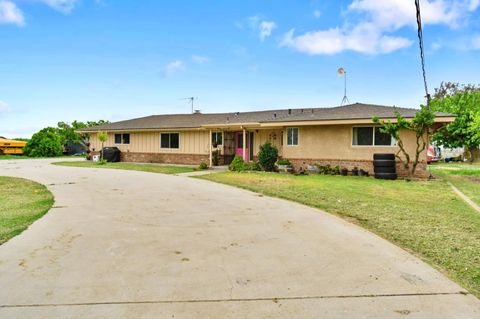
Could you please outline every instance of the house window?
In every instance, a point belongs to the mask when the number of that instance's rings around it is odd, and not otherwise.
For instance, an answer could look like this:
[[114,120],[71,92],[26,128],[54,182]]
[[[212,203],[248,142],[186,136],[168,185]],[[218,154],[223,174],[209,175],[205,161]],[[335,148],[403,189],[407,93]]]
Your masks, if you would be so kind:
[[223,143],[223,136],[222,132],[212,132],[212,145],[222,145]]
[[298,135],[299,133],[298,128],[287,128],[287,145],[293,146],[294,145],[298,145]]
[[353,136],[352,145],[357,146],[390,146],[395,145],[395,141],[391,135],[384,133],[380,132],[380,127],[353,127]]
[[179,147],[179,133],[161,133],[161,148],[170,149],[178,149]]
[[237,148],[243,148],[243,134],[237,134]]
[[115,137],[115,144],[130,144],[130,134],[126,133],[124,134],[115,134],[114,139]]

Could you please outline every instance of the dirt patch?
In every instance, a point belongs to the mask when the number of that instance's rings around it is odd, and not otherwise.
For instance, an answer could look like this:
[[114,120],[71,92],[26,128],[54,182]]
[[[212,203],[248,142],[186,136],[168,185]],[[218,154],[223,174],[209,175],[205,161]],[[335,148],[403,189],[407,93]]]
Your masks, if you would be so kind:
[[465,178],[472,182],[479,184],[480,184],[480,176],[465,176]]

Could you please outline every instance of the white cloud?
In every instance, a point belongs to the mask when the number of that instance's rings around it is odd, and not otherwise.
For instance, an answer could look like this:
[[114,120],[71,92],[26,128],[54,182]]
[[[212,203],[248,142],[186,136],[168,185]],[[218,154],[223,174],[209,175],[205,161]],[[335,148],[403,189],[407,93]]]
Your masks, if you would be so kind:
[[[346,20],[343,25],[330,28],[330,29],[310,31],[299,35],[294,35],[294,28],[285,34],[280,45],[291,47],[300,52],[311,54],[334,54],[349,50],[362,53],[371,54],[389,53],[412,45],[413,41],[404,37],[397,36],[393,33],[404,27],[416,28],[416,18],[414,1],[398,0],[353,0],[346,11]],[[450,28],[456,28],[465,23],[470,10],[477,7],[480,0],[421,0],[422,20],[424,24],[446,25]]]
[[38,0],[38,1],[47,5],[54,9],[63,13],[66,14],[70,13],[74,8],[79,1],[80,0]]
[[0,24],[14,24],[20,26],[26,25],[25,24],[25,20],[23,14],[19,8],[12,2],[7,0],[0,0]]
[[314,18],[318,19],[319,18],[320,18],[322,13],[321,12],[320,10],[314,10],[313,13]]
[[[414,1],[396,0],[385,0],[381,1],[371,0],[354,0],[348,7],[348,12],[354,12],[363,13],[370,17],[370,20],[380,28],[392,31],[408,25],[415,26],[416,24],[415,6]],[[452,27],[456,27],[461,16],[462,11],[465,11],[460,1],[457,0],[448,2],[444,0],[420,0],[423,24],[444,24]]]
[[321,31],[315,31],[306,33],[295,37],[294,34],[295,30],[293,29],[286,33],[280,45],[283,46],[289,46],[294,48],[298,51],[309,54],[334,54],[345,50],[341,32],[338,28],[334,29],[332,29]]
[[369,25],[361,25],[350,31],[342,30],[338,28],[334,28],[322,31],[308,32],[302,35],[294,36],[294,29],[290,30],[284,37],[280,45],[292,47],[300,52],[312,55],[330,55],[339,53],[346,50],[350,50],[366,54],[389,53],[402,48],[409,47],[413,42],[407,38],[382,35],[374,30],[369,30]]
[[199,64],[203,64],[209,62],[210,60],[210,58],[206,56],[196,55],[192,55],[191,57],[193,61]]
[[410,40],[402,37],[388,36],[382,36],[379,41],[379,51],[377,52],[384,53],[388,53],[404,48],[411,46],[414,42]]
[[264,20],[263,17],[259,15],[255,15],[247,18],[240,22],[235,22],[236,26],[240,29],[249,29],[258,34],[261,41],[263,41],[272,35],[273,30],[277,28],[277,24],[273,21]]
[[[25,26],[25,19],[21,10],[15,3],[21,1],[9,0],[0,0],[0,24],[15,24],[19,26]],[[34,3],[38,3],[46,5],[56,10],[65,14],[69,14],[80,0],[31,0],[30,2]]]
[[260,34],[259,34],[261,41],[264,41],[267,37],[271,36],[273,30],[277,27],[274,21],[262,21],[259,26]]
[[186,68],[186,66],[184,62],[180,60],[175,60],[177,61],[173,61],[165,65],[164,70],[164,72],[165,76],[170,77],[176,74],[176,73],[184,71]]
[[479,6],[480,8],[480,0],[470,0],[470,1],[469,5],[468,10],[471,12],[475,11]]

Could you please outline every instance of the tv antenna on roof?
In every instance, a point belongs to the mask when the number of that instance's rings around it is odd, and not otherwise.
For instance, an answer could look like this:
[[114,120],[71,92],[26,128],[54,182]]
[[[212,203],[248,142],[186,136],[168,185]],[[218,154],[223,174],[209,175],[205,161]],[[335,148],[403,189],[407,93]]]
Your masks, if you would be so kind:
[[337,71],[338,76],[343,76],[345,81],[344,82],[344,94],[341,104],[342,107],[345,104],[350,104],[350,103],[347,96],[347,74],[346,70],[342,67],[340,67]]
[[193,115],[194,111],[194,100],[199,99],[196,97],[187,97],[189,98],[184,98],[181,100],[189,100],[191,104],[191,112]]

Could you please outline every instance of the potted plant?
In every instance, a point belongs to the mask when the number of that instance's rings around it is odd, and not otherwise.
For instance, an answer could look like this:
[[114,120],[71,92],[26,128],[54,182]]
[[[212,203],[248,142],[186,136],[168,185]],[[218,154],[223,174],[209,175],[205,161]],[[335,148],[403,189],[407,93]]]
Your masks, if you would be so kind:
[[355,166],[352,170],[352,176],[358,176],[358,172],[359,172],[358,168]]
[[362,169],[361,168],[358,172],[358,176],[368,176],[368,171],[366,171]]
[[340,172],[341,175],[343,176],[347,176],[349,171],[348,170],[347,168],[342,168]]
[[282,160],[278,160],[276,164],[277,170],[281,173],[288,173],[292,172],[293,169],[291,163],[288,159],[280,159]]

